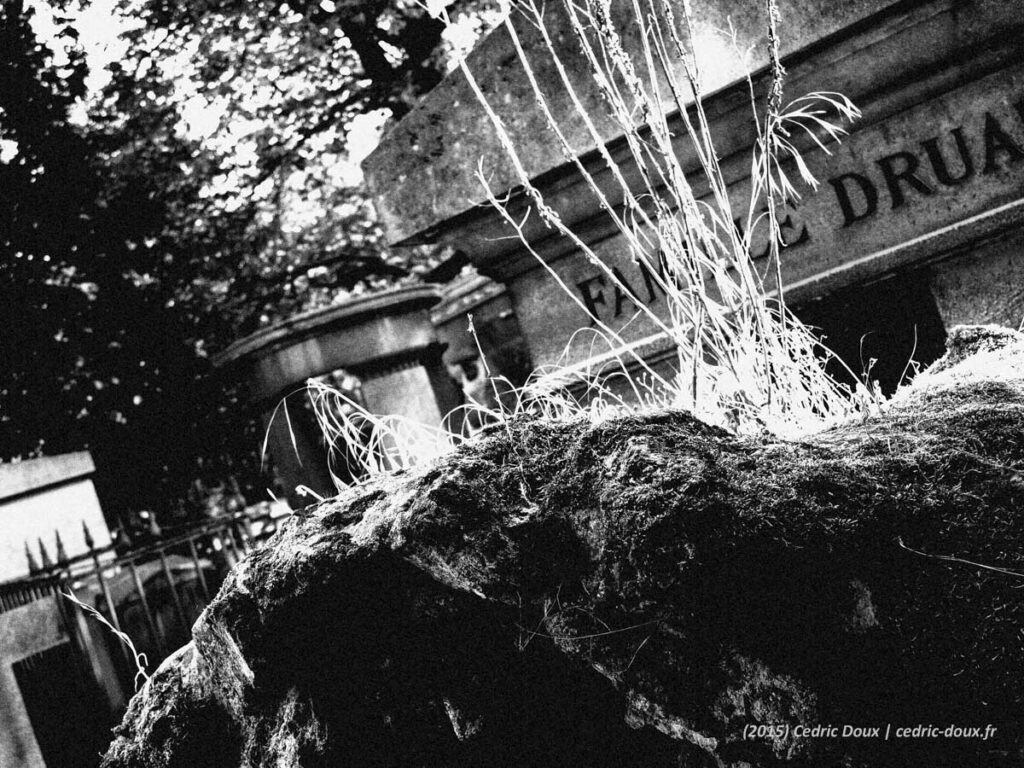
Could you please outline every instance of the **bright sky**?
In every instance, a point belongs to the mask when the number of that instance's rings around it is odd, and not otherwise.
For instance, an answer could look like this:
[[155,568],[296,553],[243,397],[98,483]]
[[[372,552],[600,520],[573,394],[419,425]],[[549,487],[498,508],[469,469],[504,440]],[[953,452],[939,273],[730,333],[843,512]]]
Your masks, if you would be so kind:
[[[129,29],[127,21],[116,10],[117,0],[92,0],[84,10],[76,14],[70,8],[68,15],[75,17],[75,27],[79,33],[79,42],[86,52],[90,70],[87,83],[90,93],[95,93],[109,81],[109,73],[105,70],[111,62],[122,59],[127,49],[127,43],[120,38],[120,34]],[[39,40],[53,41],[60,28],[55,24],[53,10],[49,3],[36,1],[27,4],[35,11],[32,23]],[[60,46],[52,43],[57,65],[66,60]],[[84,111],[75,118],[84,120]]]
[[[108,65],[125,57],[128,44],[119,36],[130,28],[128,21],[116,11],[117,0],[92,0],[85,9],[74,15],[80,43],[86,53],[90,70],[87,85],[90,94],[95,94],[109,82]],[[335,176],[340,183],[353,184],[361,180],[360,162],[376,147],[388,115],[387,111],[379,110],[357,117],[351,124],[348,134],[349,157],[336,171]],[[197,95],[185,100],[182,109],[182,130],[192,138],[201,139],[209,137],[217,127],[223,114],[223,108]],[[55,53],[55,62],[58,66],[67,59],[61,46],[53,43],[60,28],[54,21],[54,13],[50,4],[41,0],[29,3],[34,8],[33,27],[41,40],[50,41]],[[255,128],[250,125],[233,125],[230,129],[239,152],[238,160],[244,162],[248,149],[243,138]],[[14,141],[0,139],[0,162],[8,162],[16,153],[17,147]],[[86,109],[83,103],[72,114],[73,121],[85,123]],[[324,0],[325,7],[331,0]]]
[[[128,45],[118,36],[128,28],[126,21],[116,11],[117,0],[92,0],[89,6],[77,15],[76,27],[80,36],[79,41],[86,52],[90,68],[87,84],[90,93],[94,93],[104,86],[110,78],[106,69],[108,64],[123,57]],[[32,22],[34,31],[40,40],[49,41],[54,51],[57,66],[67,61],[62,46],[53,43],[60,28],[54,22],[53,9],[49,3],[36,1],[27,3],[35,12]],[[0,139],[0,162],[9,162],[17,154],[17,145],[15,141]],[[73,120],[80,123],[85,122],[85,107],[81,104],[72,115]]]

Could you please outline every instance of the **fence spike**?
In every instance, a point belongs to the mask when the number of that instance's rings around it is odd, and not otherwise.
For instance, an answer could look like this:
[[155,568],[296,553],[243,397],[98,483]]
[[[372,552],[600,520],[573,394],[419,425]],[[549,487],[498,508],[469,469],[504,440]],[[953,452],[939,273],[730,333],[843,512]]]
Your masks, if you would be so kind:
[[58,564],[64,564],[68,562],[69,558],[66,551],[59,529],[55,529],[56,551],[56,556]]
[[53,568],[54,564],[47,550],[43,541],[40,536],[38,539],[38,544],[40,552],[42,569],[45,571]]
[[30,547],[27,541],[25,541],[25,552],[28,562],[29,574],[34,575],[40,572],[39,564],[37,563]]
[[91,552],[94,548],[95,542],[91,533],[85,520],[83,520],[82,524],[84,539],[87,549]]

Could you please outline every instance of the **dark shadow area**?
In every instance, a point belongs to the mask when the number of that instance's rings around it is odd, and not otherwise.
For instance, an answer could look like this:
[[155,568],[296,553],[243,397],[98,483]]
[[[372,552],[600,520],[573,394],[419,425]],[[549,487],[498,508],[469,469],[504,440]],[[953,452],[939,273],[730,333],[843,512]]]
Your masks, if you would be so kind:
[[926,366],[941,357],[945,349],[946,331],[926,277],[917,272],[902,272],[880,281],[848,288],[796,307],[793,312],[801,321],[817,330],[825,343],[850,370],[833,360],[828,367],[829,373],[839,380],[851,384],[865,380],[865,376],[878,383],[886,396],[891,395],[905,377],[911,377],[915,371],[910,361]]
[[253,671],[268,687],[268,720],[275,720],[273,711],[290,689],[297,689],[299,702],[308,707],[326,738],[323,747],[303,755],[302,765],[416,766],[439,768],[459,766],[587,766],[593,768],[653,768],[678,765],[679,753],[691,749],[650,728],[635,729],[626,724],[623,696],[599,673],[579,667],[557,649],[551,638],[519,626],[513,611],[446,590],[399,560],[391,564],[332,574],[331,583],[298,600],[276,616],[271,635],[282,633],[273,646],[260,650],[266,663]]
[[82,667],[82,660],[75,652],[71,643],[63,643],[14,663],[13,669],[40,751],[47,766],[59,766],[63,768],[93,768],[99,764],[99,757],[109,742],[111,728],[115,721],[99,688]]

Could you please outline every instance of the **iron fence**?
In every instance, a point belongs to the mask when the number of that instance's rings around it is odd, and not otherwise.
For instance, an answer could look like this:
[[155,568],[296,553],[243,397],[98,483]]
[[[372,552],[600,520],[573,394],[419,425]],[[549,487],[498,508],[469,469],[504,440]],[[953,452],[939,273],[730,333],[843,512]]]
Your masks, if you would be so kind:
[[[191,626],[215,594],[223,578],[233,565],[274,531],[280,518],[265,512],[255,515],[241,513],[229,518],[217,518],[205,524],[121,554],[114,547],[96,548],[88,530],[84,531],[88,552],[42,568],[30,576],[0,584],[0,613],[64,592],[70,592],[81,602],[100,613],[115,630],[126,633],[154,666],[189,639]],[[134,675],[134,661],[121,642],[107,633],[113,656],[122,658],[117,663],[119,677],[130,681]]]

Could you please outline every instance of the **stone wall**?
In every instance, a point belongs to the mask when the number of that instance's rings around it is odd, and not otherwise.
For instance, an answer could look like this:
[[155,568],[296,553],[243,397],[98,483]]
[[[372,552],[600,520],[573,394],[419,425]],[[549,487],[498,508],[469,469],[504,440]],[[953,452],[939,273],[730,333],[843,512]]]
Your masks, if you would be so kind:
[[52,557],[56,557],[55,530],[59,532],[68,557],[73,557],[89,553],[83,535],[83,523],[87,525],[99,550],[111,545],[109,532],[90,476],[96,470],[87,451],[0,465],[0,582],[27,575],[29,569],[25,551],[26,542],[34,551],[38,562],[37,542],[41,539]]

